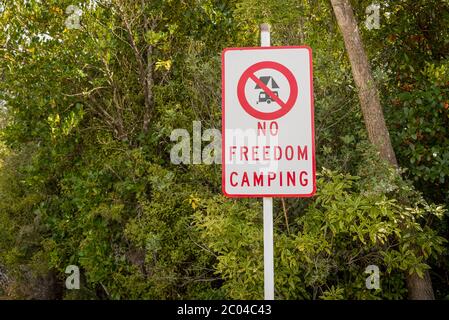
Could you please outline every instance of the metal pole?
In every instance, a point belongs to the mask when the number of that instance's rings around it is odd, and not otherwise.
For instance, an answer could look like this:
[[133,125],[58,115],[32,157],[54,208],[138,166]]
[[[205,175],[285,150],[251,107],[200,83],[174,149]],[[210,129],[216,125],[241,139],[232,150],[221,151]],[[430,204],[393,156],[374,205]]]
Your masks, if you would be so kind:
[[[269,197],[263,197],[263,217],[264,239],[264,294],[265,300],[274,300],[274,269],[273,246],[273,198]],[[261,36],[261,47],[270,47],[270,26],[265,23],[260,26]]]
[[274,271],[273,248],[273,199],[268,197],[263,197],[263,207],[264,241],[264,294],[265,300],[274,300]]

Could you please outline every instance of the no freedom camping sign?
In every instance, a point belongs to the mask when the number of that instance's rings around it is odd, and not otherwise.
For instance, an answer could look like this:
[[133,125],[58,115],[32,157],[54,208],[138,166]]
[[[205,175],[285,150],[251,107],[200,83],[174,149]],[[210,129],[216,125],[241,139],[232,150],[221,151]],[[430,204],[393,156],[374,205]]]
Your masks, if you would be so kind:
[[222,185],[224,194],[231,197],[312,197],[316,189],[315,165],[314,124],[312,69],[311,49],[307,47],[258,47],[256,48],[236,48],[224,49],[222,57],[222,144]]

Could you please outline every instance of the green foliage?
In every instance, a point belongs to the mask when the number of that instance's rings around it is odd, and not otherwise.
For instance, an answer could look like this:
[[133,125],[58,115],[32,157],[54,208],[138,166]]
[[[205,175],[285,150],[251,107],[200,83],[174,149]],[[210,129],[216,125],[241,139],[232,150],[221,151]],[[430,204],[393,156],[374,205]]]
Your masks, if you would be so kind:
[[[449,4],[443,1],[420,1],[404,1],[381,4],[381,26],[379,30],[365,31],[375,68],[383,93],[389,127],[393,132],[391,136],[400,165],[408,169],[405,174],[413,181],[415,186],[433,201],[441,203],[449,201],[447,161],[448,135],[448,127],[449,85],[448,80],[449,50],[447,22],[449,18]],[[363,5],[370,1],[366,1],[358,7],[360,16],[364,14]]]
[[[429,268],[425,261],[430,257],[435,257],[442,252],[445,240],[428,227],[422,228],[419,222],[432,216],[441,218],[443,211],[441,207],[429,206],[423,202],[412,208],[404,206],[384,193],[368,193],[364,188],[365,178],[341,174],[324,169],[318,181],[318,190],[316,199],[303,214],[298,215],[289,227],[295,231],[290,234],[283,232],[278,223],[275,229],[275,284],[277,297],[284,299],[378,299],[399,299],[405,297],[406,291],[403,286],[403,271],[416,272],[422,276],[424,270]],[[263,295],[262,235],[260,207],[244,209],[240,201],[227,202],[226,210],[211,204],[212,200],[205,200],[195,214],[195,221],[207,246],[217,254],[216,273],[223,277],[226,281],[223,287],[232,299],[261,299]],[[371,293],[365,286],[367,275],[363,273],[367,266],[373,264],[379,266],[382,271],[381,289]],[[421,254],[411,249],[417,245]]]
[[[284,299],[398,299],[406,297],[405,274],[412,272],[420,273],[432,266],[434,278],[445,274],[447,262],[440,259],[446,242],[439,235],[448,230],[441,203],[447,202],[447,99],[447,2],[419,1],[420,10],[411,9],[417,1],[402,1],[388,7],[396,18],[383,21],[381,30],[363,31],[387,111],[390,131],[403,170],[398,173],[379,161],[376,154],[369,150],[350,68],[329,1],[180,0],[164,1],[126,1],[98,1],[95,7],[88,1],[77,1],[83,11],[80,30],[65,27],[67,0],[0,0],[0,141],[0,273],[7,272],[9,283],[0,292],[19,298],[112,299],[261,299],[263,295],[263,262],[261,207],[260,200],[232,200],[222,197],[220,165],[174,165],[170,163],[170,133],[177,128],[191,129],[193,120],[201,120],[203,129],[221,127],[220,53],[224,47],[258,46],[258,23],[271,22],[273,45],[308,45],[313,48],[316,121],[317,165],[322,168],[315,199],[285,199],[287,222],[281,205],[276,199],[275,242],[276,297]],[[80,267],[82,275],[81,291],[64,291],[65,269],[70,263]],[[381,268],[381,290],[372,291],[365,288],[365,268],[372,263]],[[368,0],[352,4],[362,22]],[[447,287],[437,284],[438,296],[447,296]],[[398,175],[410,177],[413,185]],[[145,116],[151,121],[145,129]]]
[[[430,202],[447,204],[449,199],[449,187],[447,166],[448,152],[448,108],[449,94],[448,71],[449,47],[447,22],[449,18],[449,3],[445,1],[419,1],[404,1],[381,4],[381,28],[377,30],[365,31],[365,37],[382,92],[387,121],[396,155],[401,166],[405,169],[404,174],[424,196]],[[446,254],[432,265],[435,292],[442,298],[447,296],[443,278],[447,277],[449,262]],[[443,220],[430,220],[428,226],[447,237],[447,213]],[[359,16],[364,16],[363,7],[368,1],[359,5]]]

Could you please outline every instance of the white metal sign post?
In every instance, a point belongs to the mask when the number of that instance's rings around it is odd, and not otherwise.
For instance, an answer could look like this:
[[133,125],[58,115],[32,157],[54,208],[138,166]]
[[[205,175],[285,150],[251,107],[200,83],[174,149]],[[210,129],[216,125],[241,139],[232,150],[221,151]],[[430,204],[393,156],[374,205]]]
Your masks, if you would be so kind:
[[222,57],[222,183],[223,193],[229,197],[263,197],[264,245],[264,278],[265,300],[274,300],[273,222],[273,197],[312,197],[316,190],[312,69],[312,58],[310,48],[302,46],[278,47],[270,47],[270,32],[268,24],[262,24],[261,29],[261,47],[249,48],[229,48],[224,50]]
[[[273,229],[273,198],[269,197],[263,197],[263,217],[264,239],[264,294],[265,300],[274,300],[274,252]],[[270,30],[269,25],[265,24],[261,26],[261,47],[270,47],[271,43],[270,34]]]

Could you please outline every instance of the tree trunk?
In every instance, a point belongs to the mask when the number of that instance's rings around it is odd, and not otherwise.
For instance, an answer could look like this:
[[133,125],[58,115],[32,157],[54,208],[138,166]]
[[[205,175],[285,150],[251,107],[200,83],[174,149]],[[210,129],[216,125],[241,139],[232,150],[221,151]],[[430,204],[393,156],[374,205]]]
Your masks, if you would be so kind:
[[[331,0],[332,5],[337,21],[342,33],[347,53],[348,54],[355,83],[357,87],[361,107],[370,142],[377,148],[380,154],[381,158],[389,162],[392,166],[397,167],[397,162],[386,125],[380,100],[378,91],[374,81],[368,60],[353,12],[352,7],[349,0]],[[423,278],[414,273],[407,276],[407,285],[410,299],[432,300],[434,297],[431,280],[427,270]]]
[[384,118],[378,92],[372,76],[371,70],[354,15],[349,0],[331,0],[337,21],[342,33],[349,58],[355,83],[358,89],[358,93],[365,123],[368,133],[369,139],[378,149],[382,158],[386,160],[394,166],[398,166],[394,151],[392,147],[389,135]]
[[412,300],[433,300],[435,299],[431,281],[430,276],[427,270],[424,274],[424,278],[420,278],[416,273],[410,274],[412,275],[407,275],[407,283],[409,299]]

